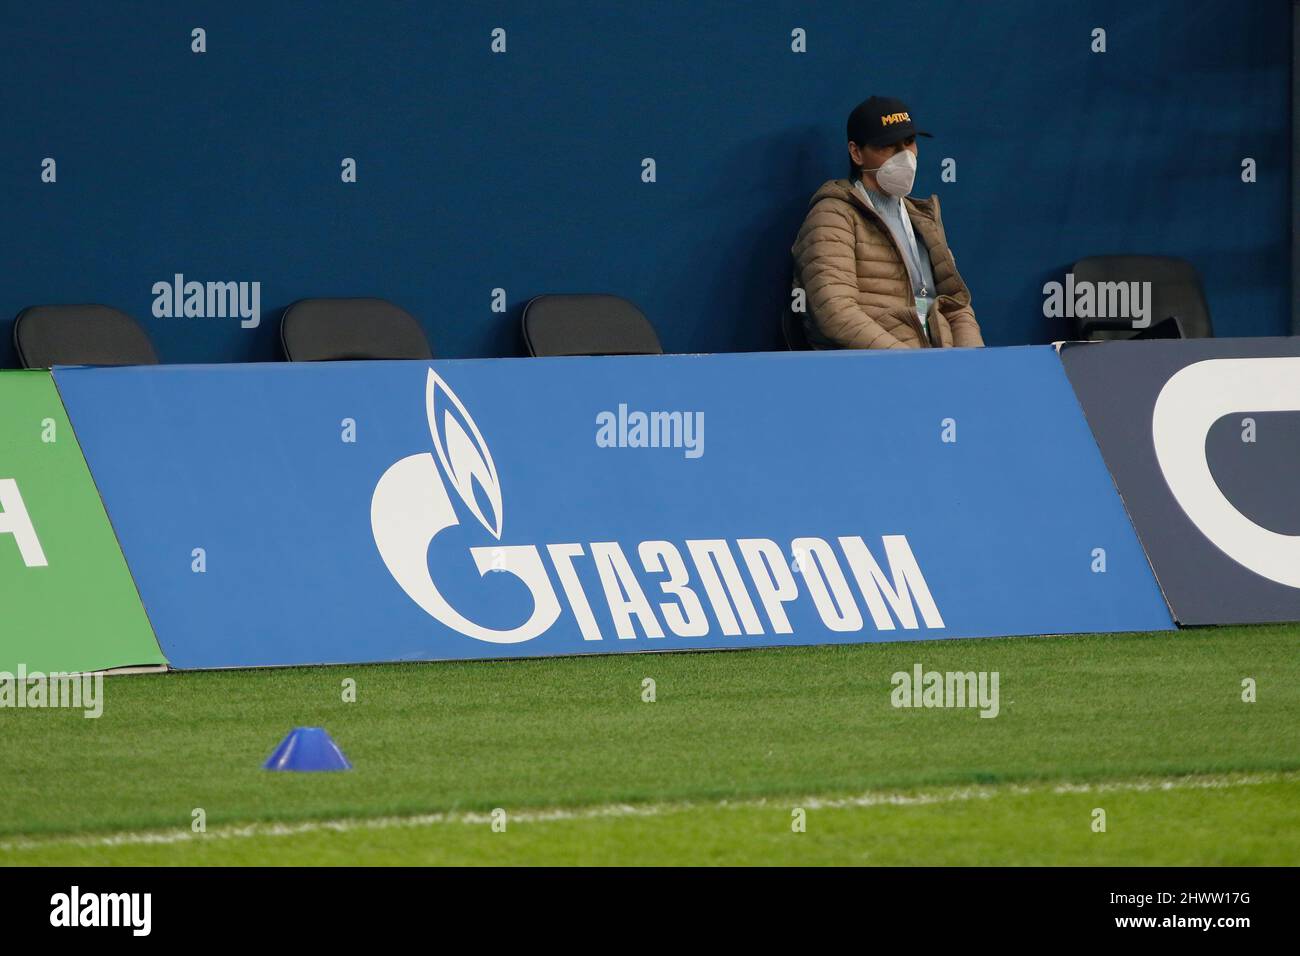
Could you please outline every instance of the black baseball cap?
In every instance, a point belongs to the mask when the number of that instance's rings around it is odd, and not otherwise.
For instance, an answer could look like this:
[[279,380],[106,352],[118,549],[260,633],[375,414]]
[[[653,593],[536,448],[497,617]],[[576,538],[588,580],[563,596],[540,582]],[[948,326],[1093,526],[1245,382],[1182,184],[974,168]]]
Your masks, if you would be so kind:
[[873,96],[859,104],[849,116],[847,123],[847,139],[861,146],[881,147],[893,144],[913,136],[931,137],[930,133],[916,130],[906,105],[897,98]]

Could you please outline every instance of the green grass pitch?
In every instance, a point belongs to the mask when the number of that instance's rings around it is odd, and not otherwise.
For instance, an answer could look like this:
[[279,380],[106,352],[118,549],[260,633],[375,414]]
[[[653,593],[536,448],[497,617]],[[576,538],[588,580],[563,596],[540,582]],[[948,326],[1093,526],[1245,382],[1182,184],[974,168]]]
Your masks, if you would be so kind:
[[[1300,625],[1192,629],[1173,633],[964,640],[686,654],[642,654],[545,660],[387,665],[117,676],[106,679],[104,714],[96,721],[67,710],[0,710],[0,760],[9,769],[0,796],[0,864],[95,864],[1295,864],[1300,863]],[[891,706],[891,675],[920,663],[926,670],[999,672],[1000,715],[983,720],[974,709],[901,709]],[[323,774],[270,773],[260,765],[289,728],[324,725],[354,764],[352,772]],[[1243,679],[1256,681],[1256,702],[1242,701]],[[656,701],[643,702],[642,681],[655,680]],[[356,681],[356,702],[342,700],[346,678]],[[207,832],[193,832],[193,812],[202,808]],[[1097,809],[1105,810],[1106,832],[1094,832]],[[493,827],[495,809],[504,809],[505,830]]]

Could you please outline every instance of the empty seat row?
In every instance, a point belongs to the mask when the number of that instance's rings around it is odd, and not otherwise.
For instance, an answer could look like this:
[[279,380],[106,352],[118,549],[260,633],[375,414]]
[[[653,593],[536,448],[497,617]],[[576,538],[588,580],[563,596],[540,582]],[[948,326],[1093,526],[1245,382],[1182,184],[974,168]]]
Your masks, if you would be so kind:
[[[435,354],[420,324],[401,307],[379,298],[318,298],[299,300],[286,308],[279,326],[284,357],[290,361],[386,360],[391,359],[428,360]],[[158,356],[144,328],[128,314],[103,305],[49,305],[26,308],[15,318],[13,336],[20,363],[26,368],[47,368],[57,365],[158,365]],[[522,337],[529,356],[662,354],[662,347],[653,326],[633,303],[611,294],[541,295],[528,302],[523,311]]]

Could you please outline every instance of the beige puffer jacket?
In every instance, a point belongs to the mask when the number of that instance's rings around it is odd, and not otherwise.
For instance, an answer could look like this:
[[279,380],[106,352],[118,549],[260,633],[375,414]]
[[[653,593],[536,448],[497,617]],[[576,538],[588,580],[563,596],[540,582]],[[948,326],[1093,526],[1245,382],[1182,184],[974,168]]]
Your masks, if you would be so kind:
[[826,181],[812,197],[810,208],[792,248],[795,285],[806,290],[805,327],[813,344],[863,349],[983,346],[983,340],[971,306],[970,292],[957,271],[946,240],[937,195],[927,200],[904,199],[916,234],[929,250],[936,287],[936,298],[930,312],[928,338],[917,316],[910,278],[900,250],[885,222],[854,189],[848,179]]

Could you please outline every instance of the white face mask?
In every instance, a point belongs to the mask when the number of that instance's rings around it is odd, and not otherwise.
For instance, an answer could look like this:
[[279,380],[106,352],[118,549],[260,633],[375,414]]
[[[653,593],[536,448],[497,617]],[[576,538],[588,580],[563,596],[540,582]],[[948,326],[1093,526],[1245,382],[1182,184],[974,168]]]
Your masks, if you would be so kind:
[[891,157],[879,168],[863,171],[875,173],[876,181],[884,192],[892,196],[901,197],[908,195],[913,187],[917,166],[916,154],[911,149],[904,149]]

